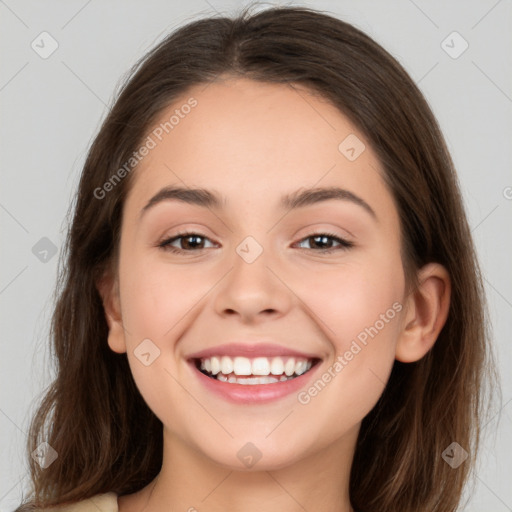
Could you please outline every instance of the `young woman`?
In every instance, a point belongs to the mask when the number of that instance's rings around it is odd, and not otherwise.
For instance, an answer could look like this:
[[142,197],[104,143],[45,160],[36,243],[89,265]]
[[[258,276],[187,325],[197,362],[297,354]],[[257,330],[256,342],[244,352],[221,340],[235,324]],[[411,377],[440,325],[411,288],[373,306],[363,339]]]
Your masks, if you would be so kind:
[[348,511],[455,512],[477,454],[484,377],[495,378],[487,336],[482,284],[453,165],[437,123],[421,93],[398,62],[364,33],[342,21],[309,8],[273,8],[251,15],[249,8],[233,19],[215,17],[192,22],[170,35],[135,67],[91,147],[81,177],[52,327],[58,375],[32,422],[29,447],[33,491],[18,512],[36,508],[114,512],[201,511]]

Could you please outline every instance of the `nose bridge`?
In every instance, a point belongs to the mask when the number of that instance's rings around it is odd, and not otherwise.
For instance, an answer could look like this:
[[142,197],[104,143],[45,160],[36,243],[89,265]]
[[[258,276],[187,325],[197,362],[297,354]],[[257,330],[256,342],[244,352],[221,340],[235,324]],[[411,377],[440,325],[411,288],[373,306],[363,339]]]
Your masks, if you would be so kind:
[[252,235],[246,236],[235,248],[235,254],[233,258],[233,269],[230,277],[231,285],[236,287],[238,294],[250,295],[255,292],[259,294],[270,292],[269,287],[274,288],[274,283],[272,283],[272,275],[268,267],[276,266],[276,261],[272,261],[272,250],[270,246],[269,237],[263,238],[259,233],[258,239]]
[[258,236],[261,242],[257,240],[255,236],[247,235],[235,248],[235,253],[232,259],[231,271],[227,274],[216,296],[216,309],[218,314],[231,313],[235,312],[246,318],[257,315],[262,312],[272,312],[282,314],[290,307],[290,292],[275,274],[278,274],[279,258],[273,258],[273,251],[268,245],[270,237]]

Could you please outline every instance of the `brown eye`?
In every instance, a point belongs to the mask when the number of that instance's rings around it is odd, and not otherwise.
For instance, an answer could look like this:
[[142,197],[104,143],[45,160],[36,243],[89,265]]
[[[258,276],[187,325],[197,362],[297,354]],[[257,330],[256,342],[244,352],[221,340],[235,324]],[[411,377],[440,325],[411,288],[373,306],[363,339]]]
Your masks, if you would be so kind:
[[[190,252],[194,252],[205,248],[203,243],[209,238],[197,233],[179,233],[177,235],[162,241],[157,246],[167,251],[179,253]],[[180,240],[181,247],[176,247],[170,244]]]
[[[158,247],[165,251],[169,251],[175,253],[185,253],[196,252],[206,248],[203,244],[207,241],[211,243],[210,239],[198,233],[189,232],[187,233],[180,233],[159,243]],[[307,241],[311,246],[310,250],[322,253],[330,253],[335,251],[344,250],[353,247],[353,243],[339,237],[334,234],[326,233],[316,233],[302,239],[299,244]],[[173,246],[177,241],[181,247]],[[339,245],[333,247],[333,243]]]
[[[317,251],[315,252],[328,253],[333,252],[339,250],[345,250],[353,246],[354,244],[337,236],[333,234],[327,233],[316,233],[302,239],[300,243],[307,241],[314,247],[311,249]],[[338,247],[332,247],[333,242],[340,244]],[[320,249],[315,249],[315,246],[320,246]],[[329,247],[324,247],[327,245]]]

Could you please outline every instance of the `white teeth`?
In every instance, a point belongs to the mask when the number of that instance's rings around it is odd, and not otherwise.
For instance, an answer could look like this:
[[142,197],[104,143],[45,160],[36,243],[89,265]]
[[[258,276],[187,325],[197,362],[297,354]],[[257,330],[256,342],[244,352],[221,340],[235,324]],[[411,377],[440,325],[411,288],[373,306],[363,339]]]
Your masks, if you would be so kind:
[[221,360],[221,370],[223,374],[227,375],[233,372],[233,364],[232,359],[226,356],[223,356]]
[[[258,357],[251,359],[246,357],[212,356],[214,357],[201,359],[200,368],[208,373],[217,376],[217,379],[225,382],[247,384],[266,384],[288,380],[297,376],[301,375],[311,368],[313,361],[291,357],[287,358],[279,357]],[[252,376],[248,378],[238,379],[237,376]]]
[[213,375],[216,375],[220,370],[220,362],[219,358],[215,357],[212,357],[211,360],[211,371]]
[[287,376],[291,376],[294,372],[295,368],[295,360],[294,358],[290,358],[286,363],[284,367],[284,371]]
[[299,361],[296,366],[295,371],[296,374],[299,375],[303,374],[306,370],[307,366],[307,362],[305,361]]
[[272,359],[270,366],[270,373],[274,375],[282,375],[284,371],[284,366],[282,358],[278,357]]
[[[246,385],[261,384],[266,384],[275,383],[279,381],[277,378],[264,376],[263,377],[243,378],[239,379],[231,375],[228,379],[224,374],[219,374],[217,378],[221,381],[225,382],[242,384]],[[289,380],[285,376],[282,380]]]
[[242,357],[235,357],[233,364],[233,372],[237,375],[243,375],[247,376],[252,374],[251,362],[248,358]]
[[257,357],[259,358],[255,358],[252,362],[252,374],[255,375],[259,375],[264,376],[269,375],[270,371],[270,364],[267,358],[265,357]]

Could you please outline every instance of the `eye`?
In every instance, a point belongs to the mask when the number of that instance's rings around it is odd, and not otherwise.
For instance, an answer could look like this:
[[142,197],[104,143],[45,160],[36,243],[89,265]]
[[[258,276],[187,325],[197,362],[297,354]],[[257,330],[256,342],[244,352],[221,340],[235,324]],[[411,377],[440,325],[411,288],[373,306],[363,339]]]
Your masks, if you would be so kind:
[[[198,233],[188,232],[179,233],[171,238],[162,241],[158,245],[161,249],[175,253],[179,253],[192,252],[203,249],[205,247],[197,247],[201,245],[201,240],[209,240],[208,238]],[[181,239],[183,240],[181,244],[183,247],[183,241],[187,240],[183,249],[176,247],[170,245]]]
[[[210,241],[210,239],[198,233],[190,232],[183,232],[164,240],[157,245],[163,250],[175,253],[179,253],[196,252],[206,247],[203,247],[204,241]],[[316,233],[304,238],[298,244],[313,241],[313,245],[332,245],[333,241],[340,245],[337,247],[323,247],[310,249],[315,252],[326,253],[330,253],[336,251],[350,249],[354,244],[335,235],[330,233]],[[180,240],[182,248],[171,245]]]
[[335,251],[344,250],[351,248],[354,244],[353,243],[341,238],[334,234],[328,233],[316,233],[302,239],[298,244],[305,242],[313,241],[314,245],[332,244],[332,240],[340,245],[333,248],[332,247],[316,249],[315,252],[326,253],[330,253]]

